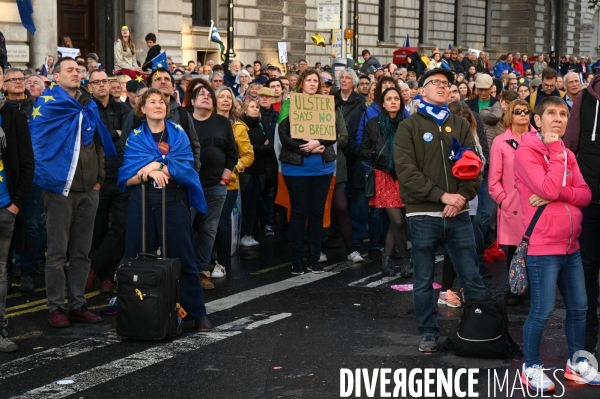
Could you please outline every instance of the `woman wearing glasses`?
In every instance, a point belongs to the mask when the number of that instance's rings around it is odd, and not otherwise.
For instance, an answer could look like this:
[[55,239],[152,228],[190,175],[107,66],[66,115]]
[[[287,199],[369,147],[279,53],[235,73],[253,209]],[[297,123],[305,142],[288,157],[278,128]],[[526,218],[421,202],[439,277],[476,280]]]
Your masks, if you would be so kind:
[[[521,141],[522,135],[526,133],[536,133],[530,124],[530,116],[531,112],[526,101],[519,99],[509,103],[504,116],[504,124],[507,128],[504,133],[497,136],[493,141],[490,153],[490,164],[488,178],[490,195],[498,205],[497,236],[499,245],[505,246],[507,257],[507,267],[509,267],[517,246],[520,242],[525,230],[522,219],[522,212],[519,194],[516,188],[514,176],[514,159],[516,150]],[[519,297],[513,293],[509,289],[504,299],[505,305],[516,305],[519,301]],[[529,294],[522,301],[527,302]]]

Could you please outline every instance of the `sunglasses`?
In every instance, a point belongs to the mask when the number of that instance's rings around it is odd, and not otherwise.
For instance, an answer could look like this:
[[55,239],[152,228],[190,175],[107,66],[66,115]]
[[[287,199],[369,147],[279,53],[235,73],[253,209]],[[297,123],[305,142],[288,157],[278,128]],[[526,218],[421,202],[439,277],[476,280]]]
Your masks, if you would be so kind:
[[529,109],[525,110],[520,109],[516,109],[515,111],[514,109],[512,113],[515,115],[519,115],[523,114],[528,115],[532,112]]

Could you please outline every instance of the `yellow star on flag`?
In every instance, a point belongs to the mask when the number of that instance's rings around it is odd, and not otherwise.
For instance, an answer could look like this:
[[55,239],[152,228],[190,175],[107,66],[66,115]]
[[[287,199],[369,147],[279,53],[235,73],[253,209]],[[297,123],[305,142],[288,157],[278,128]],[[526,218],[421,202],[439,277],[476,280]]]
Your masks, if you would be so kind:
[[155,74],[155,78],[159,78],[159,71],[157,70]]
[[140,129],[134,129],[133,131],[136,136],[140,133],[141,133],[142,130]]
[[43,116],[40,112],[41,105],[33,108],[32,116],[34,119],[38,116]]
[[162,63],[158,63],[157,65],[160,69],[162,67]]
[[180,124],[176,124],[175,127],[180,130],[183,130],[182,126]]
[[50,86],[51,91],[56,84],[55,82],[52,82]]
[[45,102],[45,103],[51,100],[54,101],[56,101],[54,97],[52,96],[41,96],[39,97],[44,98]]
[[141,82],[139,83],[143,82],[143,77],[142,75],[138,75],[135,80],[138,82]]
[[0,182],[3,182],[3,179],[1,175],[0,178]]

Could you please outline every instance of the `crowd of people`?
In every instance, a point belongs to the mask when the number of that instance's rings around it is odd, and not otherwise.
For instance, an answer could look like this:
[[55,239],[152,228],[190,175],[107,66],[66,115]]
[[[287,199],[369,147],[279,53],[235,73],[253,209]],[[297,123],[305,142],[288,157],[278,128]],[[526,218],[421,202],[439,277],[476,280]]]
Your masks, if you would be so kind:
[[[182,304],[198,331],[211,331],[202,291],[215,289],[212,279],[225,278],[230,263],[232,228],[231,213],[239,196],[241,202],[240,247],[260,247],[259,235],[274,236],[289,244],[291,274],[324,273],[325,249],[343,245],[348,261],[357,263],[366,261],[358,251],[368,233],[368,261],[380,261],[382,275],[412,278],[421,352],[436,351],[439,331],[433,284],[437,249],[445,250],[442,285],[436,304],[455,308],[487,295],[483,279],[493,277],[484,264],[486,246],[503,246],[508,268],[529,223],[537,215],[527,258],[529,293],[519,296],[507,291],[504,304],[530,306],[523,337],[525,355],[523,378],[532,389],[547,391],[555,387],[543,370],[539,349],[543,331],[554,307],[556,285],[561,290],[566,308],[566,334],[569,352],[565,378],[600,384],[600,379],[585,358],[572,358],[579,349],[594,353],[598,342],[597,308],[600,236],[600,140],[596,140],[600,86],[597,63],[591,66],[589,57],[502,55],[493,67],[486,52],[421,50],[409,55],[405,66],[383,65],[365,49],[361,69],[334,70],[301,60],[284,74],[278,66],[232,60],[227,64],[191,62],[181,67],[172,62],[153,69],[149,66],[161,50],[153,33],[146,36],[149,55],[142,65],[126,26],[115,44],[114,81],[94,54],[76,58],[48,56],[42,68],[51,79],[32,71],[0,66],[4,91],[0,96],[2,164],[0,171],[0,309],[0,352],[18,349],[8,337],[5,315],[6,296],[14,278],[20,278],[22,293],[34,291],[33,273],[45,274],[50,325],[67,328],[73,320],[97,324],[103,318],[87,310],[84,292],[89,289],[112,294],[114,270],[121,258],[141,252],[141,185],[147,185],[148,250],[161,251],[161,192],[166,190],[168,256],[182,259]],[[294,94],[331,96],[335,104],[335,140],[305,140],[292,137],[289,98]],[[63,306],[66,287],[68,304]]]

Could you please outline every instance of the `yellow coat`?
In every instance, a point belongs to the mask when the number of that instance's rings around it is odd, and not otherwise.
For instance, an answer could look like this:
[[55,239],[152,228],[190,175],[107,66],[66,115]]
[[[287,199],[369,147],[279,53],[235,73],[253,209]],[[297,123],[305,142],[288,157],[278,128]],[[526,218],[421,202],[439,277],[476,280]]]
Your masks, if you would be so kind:
[[245,169],[253,163],[254,159],[254,153],[248,134],[249,128],[244,122],[235,122],[232,126],[234,136],[238,151],[238,162],[231,174],[230,181],[227,186],[227,190],[235,190],[239,188],[239,173],[243,173]]

